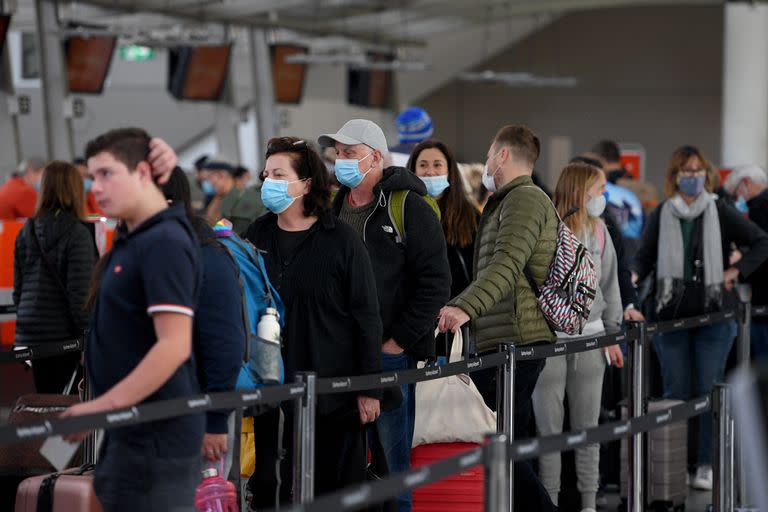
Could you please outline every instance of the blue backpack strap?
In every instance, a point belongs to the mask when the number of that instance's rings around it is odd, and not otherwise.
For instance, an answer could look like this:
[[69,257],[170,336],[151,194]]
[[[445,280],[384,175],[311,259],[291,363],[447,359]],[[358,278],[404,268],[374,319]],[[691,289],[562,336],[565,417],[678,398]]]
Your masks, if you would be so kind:
[[[217,241],[220,247],[226,252],[230,259],[237,274],[241,292],[241,312],[246,335],[247,337],[250,332],[250,322],[247,307],[246,292],[245,290],[246,286],[237,260],[230,247],[219,238]],[[245,346],[244,362],[247,362],[250,356],[250,343],[246,343]]]
[[264,280],[265,286],[265,291],[270,307],[277,309],[277,304],[273,292],[274,291],[266,270],[264,261],[260,251],[252,244],[248,241],[234,235],[227,238],[237,245],[260,271]]

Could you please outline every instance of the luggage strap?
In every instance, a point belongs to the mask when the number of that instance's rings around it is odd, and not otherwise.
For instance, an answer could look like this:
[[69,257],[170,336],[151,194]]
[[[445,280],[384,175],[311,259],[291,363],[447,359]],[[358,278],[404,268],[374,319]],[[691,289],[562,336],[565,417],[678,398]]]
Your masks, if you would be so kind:
[[65,475],[80,476],[89,471],[95,468],[95,464],[87,464],[67,471],[54,473],[45,478],[40,485],[37,502],[36,512],[53,512],[55,483],[59,476]]

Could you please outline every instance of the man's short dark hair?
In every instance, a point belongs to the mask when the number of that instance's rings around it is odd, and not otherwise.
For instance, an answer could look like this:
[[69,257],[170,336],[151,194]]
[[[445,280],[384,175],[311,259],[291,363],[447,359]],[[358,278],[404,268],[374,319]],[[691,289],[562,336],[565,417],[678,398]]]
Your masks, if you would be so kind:
[[596,153],[602,157],[607,163],[616,163],[620,162],[620,150],[618,144],[614,141],[606,139],[599,142],[592,147],[592,152]]
[[510,147],[514,159],[523,161],[533,167],[539,157],[541,146],[538,138],[533,131],[525,126],[515,125],[508,125],[501,128],[495,136],[493,143],[505,145]]
[[140,162],[148,160],[149,150],[149,143],[151,138],[145,130],[138,128],[122,128],[109,131],[88,142],[85,153],[87,159],[104,152],[112,154],[114,158],[125,164],[129,170],[134,170]]
[[195,169],[199,171],[202,170],[206,162],[209,160],[210,156],[206,154],[201,156],[195,160],[193,166],[194,164]]

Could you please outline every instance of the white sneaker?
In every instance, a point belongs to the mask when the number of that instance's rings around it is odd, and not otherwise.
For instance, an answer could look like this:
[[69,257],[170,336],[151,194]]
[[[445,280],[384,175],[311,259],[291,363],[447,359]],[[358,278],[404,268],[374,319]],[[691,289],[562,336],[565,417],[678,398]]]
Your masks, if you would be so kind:
[[698,467],[694,478],[691,485],[694,489],[706,491],[711,491],[713,487],[713,475],[711,466],[702,466]]
[[580,511],[583,512],[596,512],[596,510],[592,508],[584,508]]

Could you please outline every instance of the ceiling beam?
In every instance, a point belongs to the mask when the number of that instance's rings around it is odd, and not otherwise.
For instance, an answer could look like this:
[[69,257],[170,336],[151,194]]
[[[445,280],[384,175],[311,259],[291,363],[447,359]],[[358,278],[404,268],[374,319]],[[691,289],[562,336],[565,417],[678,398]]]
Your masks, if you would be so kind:
[[[190,9],[179,11],[172,7],[167,7],[151,0],[139,0],[133,1],[128,5],[112,0],[79,0],[83,3],[104,8],[108,8],[133,13],[152,13],[200,23],[217,23],[260,28],[283,28],[309,34],[321,36],[337,36],[360,41],[401,46],[413,46],[422,47],[426,45],[425,40],[407,37],[392,37],[386,34],[379,34],[368,31],[355,31],[334,25],[287,18],[272,20],[265,17],[241,16],[232,16],[207,12],[203,9]],[[289,0],[284,0],[280,2],[281,10],[287,4],[295,4]],[[303,4],[307,2],[297,2]]]

